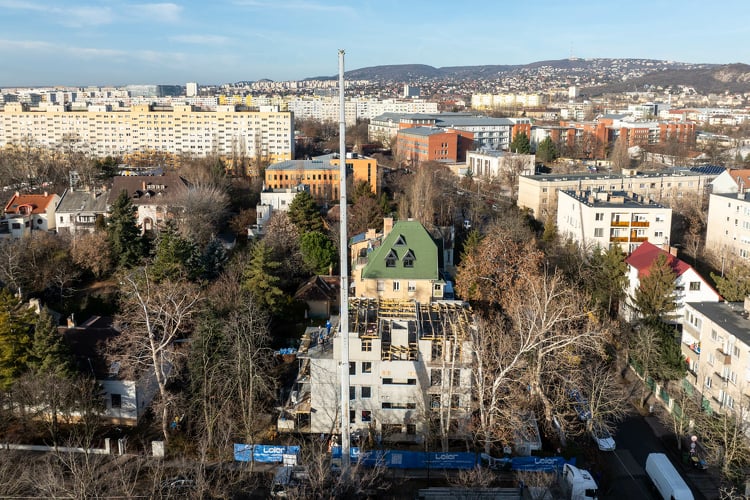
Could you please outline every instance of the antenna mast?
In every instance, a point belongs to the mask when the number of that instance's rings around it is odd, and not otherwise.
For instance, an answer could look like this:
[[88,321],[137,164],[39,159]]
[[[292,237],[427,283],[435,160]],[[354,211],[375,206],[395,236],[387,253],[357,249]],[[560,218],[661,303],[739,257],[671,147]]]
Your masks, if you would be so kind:
[[338,52],[339,60],[339,87],[340,121],[339,125],[340,141],[339,163],[340,195],[340,244],[339,248],[340,258],[340,318],[339,325],[341,361],[340,365],[341,375],[341,413],[340,417],[341,441],[341,461],[342,475],[346,475],[349,471],[350,461],[350,416],[349,393],[350,382],[349,375],[349,332],[348,309],[348,246],[347,227],[346,166],[345,117],[344,70],[344,59],[345,51],[341,48]]

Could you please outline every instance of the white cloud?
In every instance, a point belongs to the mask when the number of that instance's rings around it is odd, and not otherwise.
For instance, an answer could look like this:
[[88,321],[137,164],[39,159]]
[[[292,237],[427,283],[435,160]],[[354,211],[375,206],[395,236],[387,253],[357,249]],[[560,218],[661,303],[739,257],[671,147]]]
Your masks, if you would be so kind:
[[169,40],[182,43],[193,44],[218,45],[225,44],[231,40],[227,37],[219,35],[177,35],[169,38]]
[[348,5],[332,5],[324,3],[305,1],[293,1],[289,2],[283,1],[241,0],[235,0],[234,4],[240,6],[265,9],[275,9],[322,12],[334,12],[352,14],[356,11]]
[[147,63],[166,62],[172,63],[188,61],[186,54],[178,52],[161,52],[150,50],[143,50],[127,51],[114,49],[83,47],[56,44],[43,41],[31,40],[14,40],[0,39],[0,53],[7,51],[15,56],[20,49],[31,52],[45,52],[65,55],[72,58],[85,59],[89,60],[98,58],[105,59],[119,59],[131,61],[139,61]]
[[136,17],[140,19],[145,19],[172,23],[179,22],[181,15],[182,7],[174,3],[152,3],[148,4],[135,4],[128,7],[128,10]]

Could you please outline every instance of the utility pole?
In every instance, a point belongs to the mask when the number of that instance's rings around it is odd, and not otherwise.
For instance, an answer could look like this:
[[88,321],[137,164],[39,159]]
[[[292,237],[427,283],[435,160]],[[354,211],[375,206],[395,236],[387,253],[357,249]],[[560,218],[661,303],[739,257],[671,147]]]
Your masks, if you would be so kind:
[[340,424],[341,434],[341,462],[342,476],[346,476],[349,472],[350,462],[350,416],[349,393],[350,389],[349,360],[349,332],[348,309],[348,247],[347,226],[346,169],[345,114],[344,73],[344,59],[345,51],[341,48],[338,52],[339,62],[339,85],[340,121],[339,125],[340,143],[339,161],[340,193],[340,245],[339,249],[340,257],[340,317],[339,326],[341,359],[340,363],[341,377],[341,420]]

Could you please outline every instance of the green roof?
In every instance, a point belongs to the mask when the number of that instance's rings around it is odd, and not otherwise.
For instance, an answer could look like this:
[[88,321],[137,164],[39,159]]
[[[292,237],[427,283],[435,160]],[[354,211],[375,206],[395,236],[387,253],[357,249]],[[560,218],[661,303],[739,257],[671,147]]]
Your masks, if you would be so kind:
[[380,247],[372,251],[369,255],[367,264],[363,270],[362,275],[363,279],[428,279],[435,280],[439,279],[438,268],[438,248],[431,236],[419,221],[397,221],[391,231],[384,239]]

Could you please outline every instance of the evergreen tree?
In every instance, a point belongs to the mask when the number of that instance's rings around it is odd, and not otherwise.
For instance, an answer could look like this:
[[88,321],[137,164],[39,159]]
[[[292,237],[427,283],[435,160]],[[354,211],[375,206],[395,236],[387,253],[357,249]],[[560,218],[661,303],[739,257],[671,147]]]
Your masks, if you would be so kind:
[[463,243],[463,248],[460,255],[461,261],[462,262],[477,249],[483,238],[480,232],[475,228],[470,230],[466,238]]
[[552,140],[548,135],[546,138],[539,143],[536,149],[536,158],[540,161],[546,164],[554,161],[558,156],[558,154],[556,146]]
[[639,286],[636,290],[633,299],[633,306],[640,315],[644,323],[651,324],[657,324],[671,320],[677,308],[677,304],[675,300],[676,275],[665,254],[660,254],[648,269],[648,273],[641,277]]
[[199,252],[195,244],[179,236],[173,224],[168,224],[166,228],[160,232],[157,242],[156,251],[151,268],[151,276],[157,281],[168,279],[176,280],[186,276],[193,279],[200,275],[202,264]]
[[590,287],[593,298],[599,306],[610,318],[615,319],[618,314],[620,300],[624,299],[628,267],[625,261],[625,256],[619,245],[614,245],[603,252],[598,246],[594,251],[588,264],[591,274]]
[[311,270],[317,274],[327,274],[337,258],[337,254],[336,247],[331,240],[322,233],[318,231],[314,231],[302,234],[300,241],[300,249],[305,263]]
[[23,303],[7,289],[3,287],[0,291],[0,388],[7,389],[20,374],[27,370],[32,347],[32,334],[35,321],[34,312]]
[[273,260],[273,250],[261,240],[255,243],[251,249],[251,258],[243,272],[242,288],[251,294],[260,307],[273,313],[280,312],[283,305],[285,293],[279,288],[280,278],[274,274],[280,266],[279,262]]
[[716,288],[725,300],[729,302],[734,302],[743,301],[750,293],[750,267],[741,263],[732,263],[727,269],[725,276],[722,276],[711,273],[710,275],[716,284]]
[[522,132],[517,133],[510,145],[510,151],[514,153],[524,154],[528,154],[531,152],[531,148],[529,139],[525,132],[521,131]]
[[63,337],[59,332],[52,316],[45,306],[40,312],[34,327],[34,333],[29,361],[29,367],[36,373],[43,373],[66,377],[73,373],[71,353]]
[[123,191],[116,199],[113,204],[107,222],[107,232],[113,258],[118,266],[125,267],[132,267],[138,264],[144,255],[144,243],[137,225],[136,210],[126,191]]
[[291,221],[297,228],[300,234],[313,231],[323,231],[323,222],[320,214],[320,210],[315,201],[308,191],[301,191],[295,197],[289,206],[288,212],[288,216]]
[[228,255],[224,246],[220,240],[213,238],[207,245],[202,256],[202,262],[203,278],[211,280],[217,278],[221,273],[228,260]]

